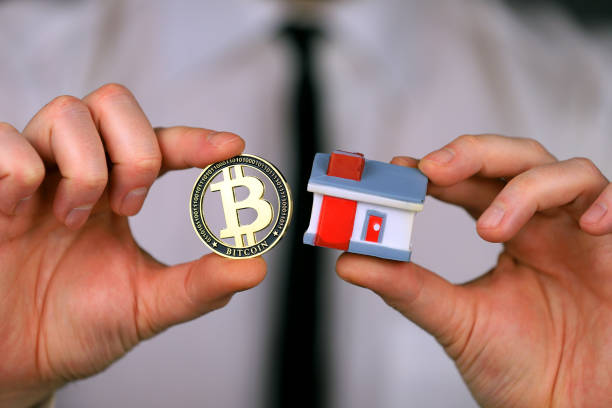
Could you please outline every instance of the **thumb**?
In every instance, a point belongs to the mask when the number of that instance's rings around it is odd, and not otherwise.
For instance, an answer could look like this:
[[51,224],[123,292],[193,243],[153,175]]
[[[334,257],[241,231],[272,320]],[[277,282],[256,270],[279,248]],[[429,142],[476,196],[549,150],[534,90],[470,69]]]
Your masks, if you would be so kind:
[[338,260],[336,267],[338,275],[348,282],[370,289],[382,297],[385,302],[435,337],[451,357],[456,358],[467,344],[475,318],[475,304],[467,294],[467,289],[461,286],[455,286],[432,272],[413,263],[398,262],[360,255],[344,253]]
[[145,267],[137,288],[136,312],[137,326],[141,339],[147,338],[173,325],[193,319],[227,304],[234,293],[254,287],[264,279],[266,272],[266,262],[260,257],[245,259],[228,259],[215,254],[209,254],[195,261],[169,267],[165,267],[153,261]]

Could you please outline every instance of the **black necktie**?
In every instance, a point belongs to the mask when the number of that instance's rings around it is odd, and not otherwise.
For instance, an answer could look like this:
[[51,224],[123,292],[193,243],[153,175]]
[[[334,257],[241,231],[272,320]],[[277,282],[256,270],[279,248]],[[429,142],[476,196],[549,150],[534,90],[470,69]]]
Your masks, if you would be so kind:
[[326,371],[324,364],[322,330],[324,326],[321,321],[320,291],[321,271],[318,267],[317,248],[301,243],[309,222],[313,195],[306,190],[314,156],[320,149],[322,137],[318,104],[318,90],[316,86],[313,59],[314,43],[319,33],[314,27],[292,24],[283,28],[282,33],[293,51],[295,66],[295,75],[290,116],[295,162],[294,168],[298,170],[297,181],[292,187],[295,207],[291,230],[287,238],[291,241],[285,269],[279,312],[280,318],[273,356],[274,360],[271,387],[271,407],[288,407],[299,406],[320,408],[325,406],[325,380]]

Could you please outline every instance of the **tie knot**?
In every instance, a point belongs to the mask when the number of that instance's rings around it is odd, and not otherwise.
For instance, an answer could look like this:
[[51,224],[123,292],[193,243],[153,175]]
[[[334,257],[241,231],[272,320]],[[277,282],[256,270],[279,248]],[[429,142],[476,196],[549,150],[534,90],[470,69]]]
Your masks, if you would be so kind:
[[280,35],[288,40],[298,49],[304,52],[308,52],[314,40],[319,39],[322,35],[322,31],[317,25],[294,22],[290,22],[280,28]]

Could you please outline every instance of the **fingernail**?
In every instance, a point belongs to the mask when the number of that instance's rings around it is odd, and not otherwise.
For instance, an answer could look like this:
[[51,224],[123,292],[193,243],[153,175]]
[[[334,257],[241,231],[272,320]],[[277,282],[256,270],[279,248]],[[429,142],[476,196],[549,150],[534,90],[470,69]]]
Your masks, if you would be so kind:
[[446,164],[453,160],[455,156],[455,152],[451,149],[446,147],[431,153],[424,158],[424,160],[430,160],[440,164]]
[[133,215],[137,213],[141,207],[143,202],[144,198],[148,191],[148,187],[141,187],[133,190],[128,193],[123,200],[121,207],[121,213],[128,215]]
[[77,207],[70,211],[68,215],[65,220],[65,224],[71,229],[75,229],[81,226],[85,222],[91,211],[93,205],[86,205]]
[[231,133],[221,132],[212,132],[208,134],[207,139],[210,143],[216,146],[222,146],[226,144],[235,141],[239,137]]
[[391,161],[392,164],[394,164],[402,166],[414,166],[414,164],[418,162],[417,161],[413,159],[407,157],[399,156],[395,156]]
[[582,219],[583,222],[589,224],[594,224],[600,221],[604,216],[607,212],[608,208],[604,203],[596,203],[591,206],[583,216]]
[[498,205],[494,204],[488,208],[481,216],[479,220],[480,227],[485,228],[494,228],[498,226],[502,220],[506,211]]

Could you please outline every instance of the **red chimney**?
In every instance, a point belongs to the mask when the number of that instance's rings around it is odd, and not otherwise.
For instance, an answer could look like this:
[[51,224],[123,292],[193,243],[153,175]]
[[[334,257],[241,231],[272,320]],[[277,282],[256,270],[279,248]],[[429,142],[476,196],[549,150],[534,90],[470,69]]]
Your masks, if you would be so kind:
[[353,153],[337,150],[331,153],[327,173],[328,176],[332,176],[360,181],[361,179],[365,161],[363,153]]

